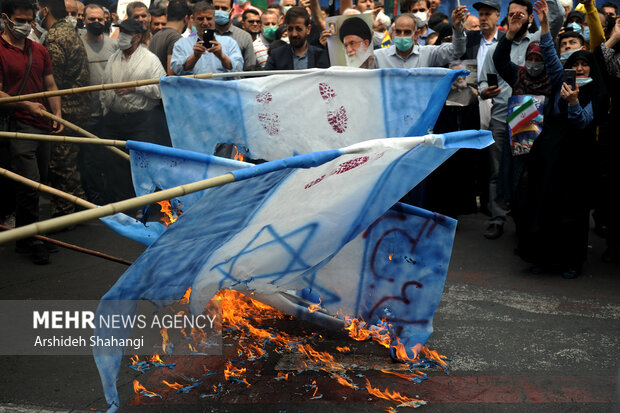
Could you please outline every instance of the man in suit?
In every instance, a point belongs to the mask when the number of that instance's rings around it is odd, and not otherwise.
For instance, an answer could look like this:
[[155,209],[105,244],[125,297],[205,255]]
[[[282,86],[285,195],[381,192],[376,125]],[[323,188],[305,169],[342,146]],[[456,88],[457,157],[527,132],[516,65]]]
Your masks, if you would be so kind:
[[485,0],[472,4],[479,14],[479,20],[480,30],[470,31],[467,32],[467,42],[466,53],[462,59],[473,59],[478,61],[478,75],[485,59],[489,47],[503,37],[504,33],[497,30],[497,24],[500,14],[501,7],[499,1],[495,0]]
[[290,46],[286,46],[272,50],[266,65],[266,70],[301,70],[311,68],[328,68],[330,64],[327,50],[310,45],[307,40],[308,35],[311,29],[310,16],[304,7],[296,7],[291,7],[286,14],[284,22],[287,30]]

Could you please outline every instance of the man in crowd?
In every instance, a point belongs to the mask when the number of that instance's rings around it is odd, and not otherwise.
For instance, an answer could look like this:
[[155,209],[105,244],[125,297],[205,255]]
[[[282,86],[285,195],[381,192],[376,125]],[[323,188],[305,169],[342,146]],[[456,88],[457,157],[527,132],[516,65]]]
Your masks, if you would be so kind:
[[255,52],[257,68],[264,68],[268,57],[268,46],[265,45],[261,39],[262,31],[261,17],[260,13],[252,9],[248,9],[242,13],[242,27],[252,36],[254,53]]
[[466,39],[463,27],[467,10],[466,6],[459,6],[452,12],[453,30],[453,42],[443,44],[439,46],[421,46],[416,42],[425,23],[417,17],[410,14],[399,15],[395,21],[393,41],[395,45],[381,49],[375,51],[375,60],[377,68],[406,68],[431,67],[441,67],[458,58],[465,53]]
[[[102,91],[100,98],[104,115],[103,134],[104,138],[141,140],[170,146],[169,138],[161,130],[167,127],[163,123],[165,118],[160,103],[161,96],[158,84]],[[165,71],[157,57],[144,46],[147,32],[142,23],[133,19],[126,19],[118,25],[120,31],[118,42],[119,50],[112,54],[105,67],[103,83],[107,84],[121,82],[158,78],[165,75]],[[106,194],[110,198],[106,201],[116,201],[130,197],[134,194],[128,162],[117,156],[108,156],[110,162],[106,173],[110,178]]]
[[153,36],[149,45],[149,50],[159,58],[168,75],[175,75],[170,66],[170,63],[175,43],[181,38],[188,26],[191,11],[185,0],[174,0],[168,4],[167,13],[167,21],[166,26]]
[[[508,112],[507,103],[509,98],[512,94],[512,89],[497,73],[492,58],[496,45],[494,44],[488,50],[482,69],[479,68],[479,89],[482,99],[493,99],[490,127],[495,143],[489,147],[490,163],[489,194],[489,206],[491,218],[483,235],[489,239],[498,239],[503,233],[503,226],[506,220],[507,208],[503,199],[497,192],[498,177],[504,145],[508,146],[506,141],[508,135],[506,120]],[[513,40],[511,48],[511,61],[518,66],[524,66],[527,47],[531,42],[540,40],[540,29],[531,34],[528,30],[533,21],[533,6],[529,0],[512,0],[509,5],[508,16],[508,28],[516,25],[520,28]],[[559,1],[549,1],[549,19],[551,36],[556,37],[563,23],[564,10]],[[498,85],[488,85],[488,74],[495,74],[499,79]]]
[[357,0],[355,3],[355,9],[357,9],[360,13],[364,13],[368,10],[372,11],[374,7],[374,3],[373,0]]
[[[103,84],[104,71],[107,62],[111,55],[118,50],[117,41],[104,34],[105,26],[104,10],[100,5],[92,3],[85,8],[85,23],[86,32],[81,38],[87,54],[90,76],[89,85],[96,85]],[[105,172],[105,156],[101,148],[90,145],[82,145],[78,158],[82,179],[82,183],[88,200],[98,205],[104,204]],[[103,122],[103,112],[100,100],[100,92],[90,92],[90,121],[86,129],[97,136],[102,136]]]
[[256,66],[256,58],[253,47],[252,37],[244,30],[234,26],[231,21],[232,7],[232,0],[213,0],[212,4],[215,10],[215,15],[214,19],[216,32],[221,36],[228,36],[235,40],[238,45],[243,57],[244,62],[243,67],[244,71],[254,70]]
[[[25,0],[3,0],[1,18],[5,27],[0,37],[0,97],[4,97],[57,90],[49,54],[43,46],[27,38],[36,15],[31,1]],[[46,179],[50,154],[49,143],[25,140],[6,140],[0,152],[3,166],[29,179],[39,182]],[[11,113],[10,130],[25,133],[45,134],[54,129],[57,134],[63,130],[63,126],[42,116],[40,110],[47,110],[61,117],[61,97],[51,97],[46,99],[36,99],[2,105],[2,109]],[[23,226],[39,221],[39,195],[37,190],[24,185],[16,185],[14,190],[15,198],[16,226]],[[31,253],[33,262],[37,264],[49,264],[49,252],[41,241],[30,238],[16,242],[16,251],[20,253]],[[10,203],[8,198],[3,202]],[[49,109],[43,104],[48,103]]]
[[148,9],[146,5],[140,1],[136,1],[128,4],[127,7],[127,18],[136,20],[142,24],[144,29],[148,30],[149,26],[150,18],[148,11]]
[[478,17],[471,15],[466,19],[465,26],[465,30],[467,31],[480,30],[480,26]]
[[233,18],[237,16],[242,15],[248,10],[253,10],[259,13],[260,18],[261,10],[255,7],[247,0],[237,0],[233,5],[233,11],[232,16]]
[[565,54],[568,52],[578,50],[587,50],[584,39],[582,35],[574,31],[566,31],[558,36],[558,44],[561,55],[561,60],[565,61],[569,56],[571,54]]
[[78,28],[83,28],[84,26],[84,20],[85,6],[83,2],[82,1],[78,1],[76,2],[77,6],[77,15],[76,15],[78,23]]
[[330,66],[328,54],[326,50],[309,44],[307,39],[311,29],[310,16],[304,7],[292,7],[286,14],[285,19],[285,23],[288,36],[290,42],[290,46],[281,47],[272,51],[266,65],[266,70],[296,70],[312,68],[326,68]]
[[428,22],[430,15],[430,0],[405,0],[401,5],[401,12],[411,14],[418,18],[418,20],[422,26],[418,28],[419,34],[417,38],[417,44],[421,46],[426,45],[426,40],[429,35],[435,31],[428,26]]
[[214,6],[202,0],[195,4],[192,16],[192,20],[197,29],[196,33],[181,39],[175,43],[170,64],[172,70],[176,75],[207,73],[216,73],[241,71],[243,67],[243,58],[238,45],[232,37],[222,35],[218,35],[208,45],[203,42],[205,30],[212,30],[216,27]]
[[77,28],[77,15],[78,11],[77,0],[64,0],[64,3],[66,11],[66,16],[65,18],[68,23],[71,24],[74,29]]
[[602,8],[603,12],[607,15],[612,17],[613,19],[617,18],[618,12],[618,5],[612,2],[606,1],[608,2],[603,3]]
[[[77,34],[74,26],[65,20],[66,15],[65,4],[63,0],[38,0],[38,12],[42,22],[42,26],[49,32],[44,44],[49,53],[54,73],[55,82],[60,89],[67,89],[88,86],[90,78],[86,51],[82,42]],[[51,145],[51,153],[49,179],[52,186],[65,192],[70,193],[80,198],[85,197],[77,162],[79,146],[74,144],[56,142]],[[63,117],[68,121],[82,128],[87,127],[90,116],[90,99],[88,95],[83,93],[62,96],[61,100]],[[74,203],[57,197],[52,197],[52,217],[64,215],[74,212],[75,208]],[[66,131],[72,135],[79,135],[74,131]]]
[[162,7],[151,7],[149,10],[150,18],[149,29],[151,37],[155,35],[157,32],[166,27],[167,22],[166,9]]

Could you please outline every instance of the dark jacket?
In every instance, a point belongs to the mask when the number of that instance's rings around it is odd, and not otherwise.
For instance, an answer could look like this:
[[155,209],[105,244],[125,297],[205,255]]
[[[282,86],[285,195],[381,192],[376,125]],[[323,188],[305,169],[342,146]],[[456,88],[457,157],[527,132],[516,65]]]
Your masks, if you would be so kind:
[[[285,47],[280,47],[271,51],[269,58],[266,65],[265,70],[294,70],[293,55],[293,51],[291,46],[283,46]],[[330,67],[329,57],[326,49],[324,49],[310,45],[308,45],[308,68],[326,68]]]
[[[475,31],[466,31],[467,41],[466,52],[461,58],[462,60],[477,59],[477,55],[480,47],[480,43],[482,36],[480,29]],[[498,30],[498,41],[505,36],[505,31]],[[482,70],[479,67],[478,70]]]

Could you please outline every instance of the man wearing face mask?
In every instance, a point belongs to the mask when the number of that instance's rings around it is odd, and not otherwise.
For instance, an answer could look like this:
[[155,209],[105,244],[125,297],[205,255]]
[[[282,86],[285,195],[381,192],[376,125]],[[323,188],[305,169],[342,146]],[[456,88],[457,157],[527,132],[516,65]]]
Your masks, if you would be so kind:
[[246,31],[236,27],[231,23],[232,5],[232,0],[213,0],[212,4],[215,10],[214,14],[215,28],[218,35],[231,37],[236,41],[242,54],[244,62],[243,67],[244,71],[254,70],[256,66],[256,57],[254,51],[252,38]]
[[[508,147],[508,136],[506,119],[508,115],[508,100],[512,93],[510,86],[504,79],[498,76],[498,86],[489,86],[488,79],[488,74],[499,74],[493,62],[493,56],[497,43],[489,48],[480,72],[478,88],[482,99],[493,99],[491,114],[490,130],[492,131],[495,143],[489,147],[490,166],[489,189],[489,209],[492,215],[484,234],[487,239],[498,239],[503,233],[503,228],[508,210],[502,193],[503,189],[499,173],[505,147]],[[509,5],[508,14],[508,31],[513,27],[514,35],[510,48],[510,61],[518,66],[525,66],[525,59],[527,48],[532,41],[540,41],[541,34],[540,29],[531,34],[528,30],[534,19],[532,3],[528,0],[512,0]],[[552,38],[556,37],[562,25],[564,13],[564,9],[559,0],[551,0],[548,5],[549,27]]]
[[[2,5],[2,18],[5,28],[0,38],[0,97],[4,97],[57,90],[49,54],[43,46],[28,39],[35,13],[31,2],[27,0],[5,0]],[[47,177],[50,152],[50,144],[43,142],[20,140],[9,140],[1,144],[0,151],[7,156],[8,165],[3,166],[27,178],[40,182]],[[47,110],[61,117],[61,106],[60,97],[53,97],[46,99],[36,99],[2,105],[1,109],[11,113],[10,130],[25,133],[46,134],[55,129],[57,133],[63,130],[63,126],[41,116],[41,110]],[[15,197],[16,226],[28,225],[39,220],[39,195],[37,191],[22,185],[17,185],[13,194],[2,193],[4,203],[10,203],[8,197]],[[31,253],[34,264],[45,264],[49,263],[49,253],[42,242],[32,239],[27,239],[16,242],[16,252]]]
[[377,68],[405,68],[430,67],[441,67],[458,58],[465,53],[466,39],[463,26],[467,13],[467,7],[459,6],[452,12],[453,30],[453,42],[443,44],[439,46],[421,46],[416,43],[423,23],[418,18],[410,14],[403,14],[396,17],[393,33],[393,46],[375,51],[375,60]]
[[417,43],[421,46],[426,45],[426,40],[429,35],[435,31],[428,27],[428,20],[430,16],[430,0],[408,0],[401,3],[401,11],[405,13],[409,13],[416,17],[423,26],[418,28],[419,32]]
[[[165,118],[160,102],[161,96],[159,85],[142,86],[102,91],[100,97],[104,115],[103,136],[107,138],[118,138],[138,140],[170,146],[170,140],[166,133]],[[147,31],[141,23],[133,19],[126,19],[119,24],[118,51],[111,55],[105,67],[103,83],[107,84],[112,83],[158,78],[166,74],[159,59],[144,46]],[[109,157],[108,176],[112,177],[106,191],[107,201],[116,201],[134,196],[128,162],[112,154],[104,154]]]
[[[66,21],[67,15],[64,0],[38,0],[38,17],[43,27],[49,32],[44,44],[50,55],[56,83],[60,89],[67,89],[88,86],[90,80],[87,54],[83,44],[72,25]],[[53,143],[50,164],[50,182],[53,187],[72,194],[81,198],[85,197],[77,162],[79,146],[68,143]],[[61,96],[63,118],[83,128],[87,126],[90,116],[90,97],[86,93]],[[75,205],[71,202],[56,197],[52,199],[52,216],[66,215],[75,211]],[[72,130],[67,132],[75,134]]]
[[[111,55],[118,50],[117,41],[104,34],[105,25],[104,9],[99,5],[92,3],[85,8],[86,33],[81,38],[87,53],[90,74],[89,85],[96,85],[103,84],[104,71],[107,62]],[[79,151],[78,162],[82,177],[82,183],[88,200],[98,205],[104,204],[103,172],[105,168],[100,149],[91,145],[82,145]],[[90,118],[87,130],[98,136],[102,136],[103,130],[103,111],[100,101],[100,92],[90,92]]]
[[78,13],[77,0],[65,0],[64,2],[67,15],[65,19],[74,29],[77,29],[77,15]]

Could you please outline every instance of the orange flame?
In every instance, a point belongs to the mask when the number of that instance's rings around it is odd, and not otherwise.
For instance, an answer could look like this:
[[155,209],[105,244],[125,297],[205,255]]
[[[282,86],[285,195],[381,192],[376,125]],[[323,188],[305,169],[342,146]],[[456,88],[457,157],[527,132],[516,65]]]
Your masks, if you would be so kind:
[[383,399],[400,403],[405,404],[410,406],[414,403],[424,403],[424,401],[419,399],[409,398],[400,394],[400,393],[395,391],[391,393],[387,388],[382,392],[377,388],[373,388],[368,379],[366,378],[367,385],[366,389],[370,394]]
[[159,356],[158,354],[155,354],[149,358],[147,358],[148,360],[149,361],[153,363],[162,363],[163,365],[163,362]]
[[234,378],[241,381],[245,383],[248,388],[251,386],[247,381],[244,376],[246,372],[247,368],[242,368],[238,369],[233,366],[230,360],[228,360],[225,367],[224,374],[226,380],[229,380],[230,378]]
[[332,374],[332,378],[335,378],[339,384],[343,385],[341,386],[349,387],[356,390],[358,389],[358,386],[354,384],[345,378],[337,374]]
[[167,386],[175,390],[178,390],[184,387],[185,386],[176,382],[172,384],[166,381],[167,380],[162,380],[162,384],[163,383]]
[[289,373],[278,372],[276,378],[274,379],[278,381],[283,380],[288,380],[289,374]]
[[310,313],[314,313],[316,311],[320,309],[321,300],[319,297],[319,303],[317,304],[310,304],[312,305],[308,306],[308,309]]
[[165,353],[167,348],[167,344],[169,341],[167,331],[167,329],[166,328],[162,328],[160,331],[162,338],[162,349]]
[[391,371],[383,369],[380,369],[380,371],[386,374],[390,374],[409,381],[410,380],[417,377],[423,377],[424,373],[416,371],[411,374],[407,374],[396,372]]
[[233,145],[233,148],[235,152],[233,159],[239,161],[244,161],[245,157],[245,155],[239,152],[239,151],[236,145]]
[[168,199],[163,201],[156,203],[160,205],[161,211],[164,215],[161,219],[162,223],[167,227],[176,221],[182,213],[182,211],[179,206],[174,212]]
[[350,347],[346,346],[342,347],[336,347],[336,350],[342,353],[344,353],[351,352],[351,351]]
[[133,383],[134,392],[137,394],[141,394],[159,397],[162,397],[158,394],[153,392],[148,391],[145,387],[136,380],[134,380]]
[[390,253],[388,257],[389,260],[391,261],[393,259],[393,255],[395,254],[391,253]]

